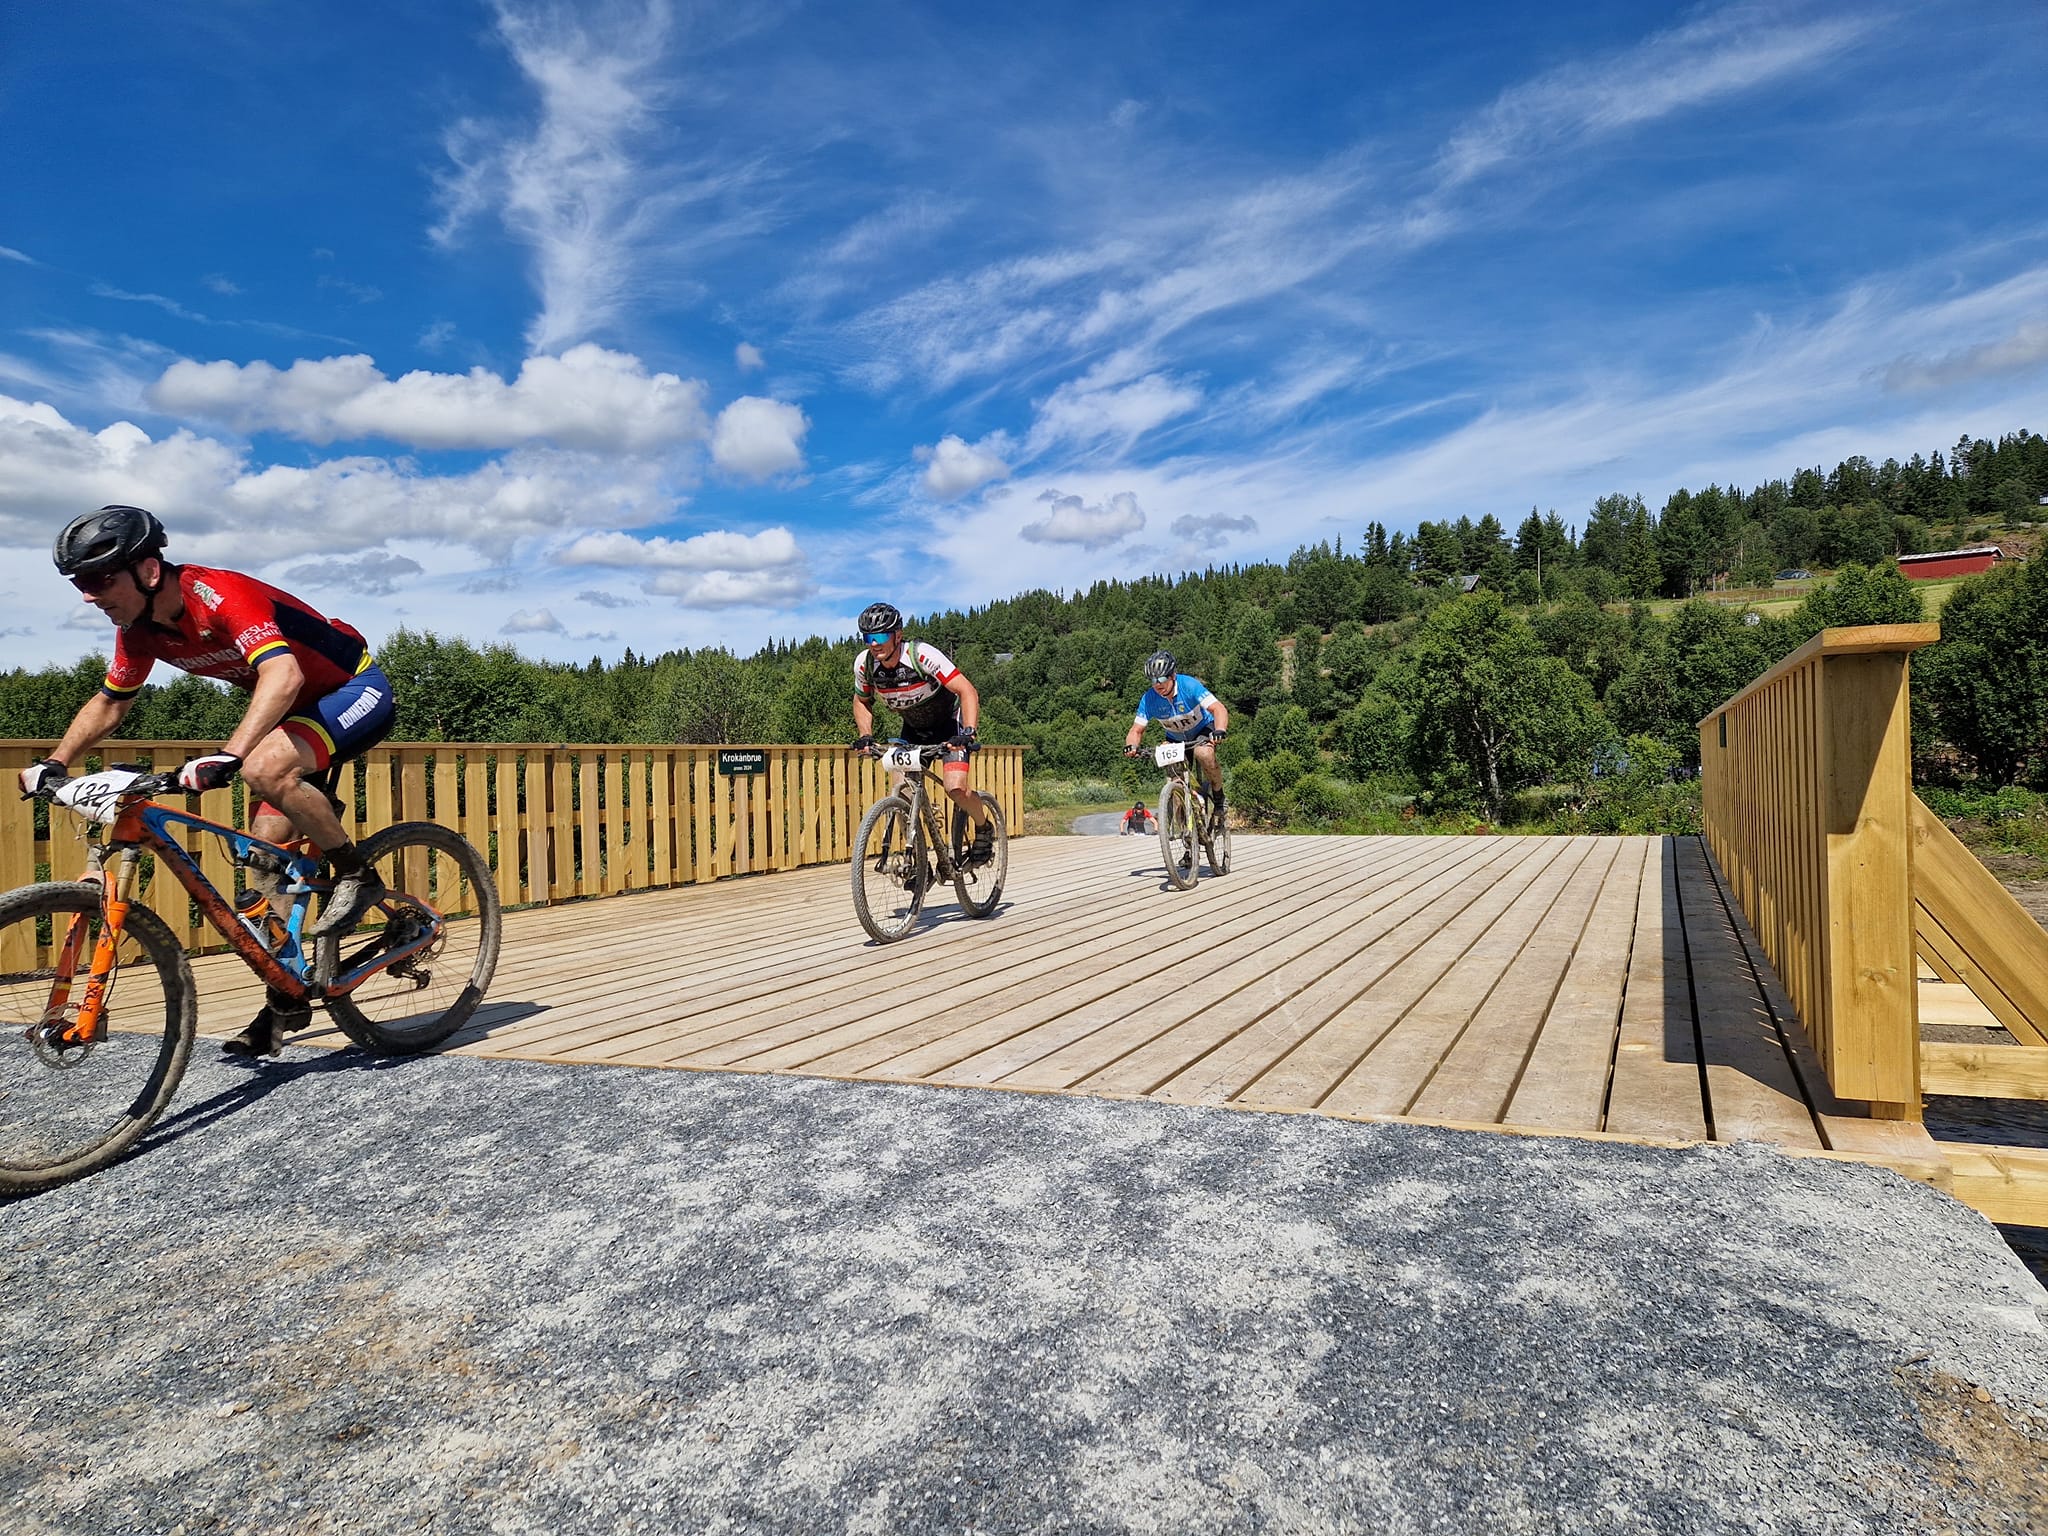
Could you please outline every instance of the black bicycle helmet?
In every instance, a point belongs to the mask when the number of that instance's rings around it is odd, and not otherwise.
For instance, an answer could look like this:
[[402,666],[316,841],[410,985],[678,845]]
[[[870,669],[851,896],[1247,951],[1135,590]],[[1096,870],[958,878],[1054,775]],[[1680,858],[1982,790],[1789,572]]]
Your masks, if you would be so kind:
[[53,547],[53,562],[65,577],[101,574],[125,569],[148,557],[160,557],[167,540],[165,529],[153,514],[141,508],[124,505],[109,505],[74,519],[58,536]]
[[897,608],[887,602],[877,602],[863,609],[857,621],[859,630],[862,635],[885,632],[893,633],[904,628],[903,616]]
[[1162,682],[1171,681],[1177,674],[1177,665],[1175,657],[1169,652],[1162,650],[1150,656],[1144,665],[1148,684],[1155,685]]

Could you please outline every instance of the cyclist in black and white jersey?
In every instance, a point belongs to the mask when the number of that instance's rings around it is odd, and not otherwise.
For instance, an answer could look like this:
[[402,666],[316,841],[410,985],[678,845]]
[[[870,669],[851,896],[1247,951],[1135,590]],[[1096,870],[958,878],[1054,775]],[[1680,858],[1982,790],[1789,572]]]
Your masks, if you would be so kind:
[[979,697],[973,685],[938,648],[921,641],[906,645],[902,615],[892,604],[876,603],[861,612],[858,631],[864,648],[855,654],[853,713],[859,736],[852,744],[854,751],[876,751],[873,710],[877,699],[902,717],[902,739],[916,745],[945,745],[942,778],[947,794],[971,819],[976,831],[968,862],[986,863],[993,851],[994,826],[980,797],[970,790],[969,754],[977,744]]

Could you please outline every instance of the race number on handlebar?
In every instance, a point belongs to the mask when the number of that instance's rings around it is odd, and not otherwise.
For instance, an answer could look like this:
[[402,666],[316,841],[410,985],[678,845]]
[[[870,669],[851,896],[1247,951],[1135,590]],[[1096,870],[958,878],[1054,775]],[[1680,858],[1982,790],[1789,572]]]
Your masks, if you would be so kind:
[[1154,749],[1155,764],[1161,767],[1165,767],[1186,761],[1186,747],[1184,743],[1176,742],[1165,742]]
[[917,772],[923,767],[919,747],[907,744],[890,746],[882,749],[880,756],[883,767],[887,770]]

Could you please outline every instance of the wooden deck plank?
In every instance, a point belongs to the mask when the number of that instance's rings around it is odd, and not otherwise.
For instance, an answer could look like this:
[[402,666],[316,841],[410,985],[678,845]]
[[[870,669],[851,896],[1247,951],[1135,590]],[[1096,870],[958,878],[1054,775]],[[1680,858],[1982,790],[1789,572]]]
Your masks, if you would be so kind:
[[1485,1122],[1499,1121],[1532,1052],[1622,847],[1617,843],[1593,847],[1545,919],[1507,969],[1487,1005],[1474,1014],[1407,1110],[1418,1116]]
[[1594,1132],[1601,1128],[1617,1043],[1643,885],[1656,839],[1631,837],[1614,864],[1501,1118],[1510,1124]]
[[1678,848],[1679,889],[1708,1094],[1707,1113],[1716,1141],[1763,1140],[1786,1146],[1821,1146],[1821,1140],[1784,1044],[1738,944],[1719,887],[1708,872],[1703,843],[1687,839]]
[[[785,979],[760,1008],[725,1009],[716,1019],[692,1019],[706,1010],[656,1018],[632,1032],[614,1031],[605,1049],[623,1051],[651,1064],[672,1064],[700,1049],[745,1038],[754,1052],[822,1036],[835,1024],[873,1014],[886,997],[909,1003],[963,981],[983,989],[1001,986],[1014,977],[1040,974],[1051,958],[1074,946],[1076,930],[1100,940],[1128,921],[1171,922],[1172,916],[1145,899],[1150,887],[1117,879],[1105,867],[1085,889],[1087,897],[1020,907],[989,925],[956,923],[893,946],[853,945],[842,962],[811,980]],[[921,948],[927,945],[942,952],[917,965],[907,963]]]
[[1413,1102],[1478,1010],[1483,1007],[1593,851],[1595,839],[1575,838],[1549,848],[1553,855],[1529,886],[1461,953],[1440,982],[1386,1032],[1323,1101],[1326,1107],[1348,1113],[1410,1113]]
[[1324,974],[1263,978],[1224,1003],[1209,1007],[1076,1083],[1084,1092],[1116,1091],[1121,1085],[1168,1101],[1222,1103],[1230,1101],[1468,908],[1528,855],[1524,850],[1484,849],[1442,869],[1430,883],[1383,910],[1369,927],[1353,927],[1330,946]]
[[[1059,951],[1057,968],[1040,970],[997,992],[984,993],[971,1008],[891,1026],[870,1016],[818,1036],[819,1052],[807,1041],[747,1060],[753,1065],[796,1066],[824,1072],[875,1071],[893,1077],[918,1076],[974,1053],[979,1048],[1123,992],[1129,984],[1125,961],[1141,956],[1149,975],[1170,965],[1181,947],[1176,941],[1188,931],[1188,912],[1175,910],[1148,921],[1141,930],[1103,932],[1086,943]],[[1427,860],[1427,851],[1403,845],[1389,848],[1370,864],[1340,859],[1332,863],[1304,860],[1275,866],[1259,892],[1219,897],[1235,915],[1204,926],[1214,942],[1268,933],[1275,918],[1371,885],[1384,873]],[[974,1037],[947,1045],[928,1062],[906,1061],[909,1054],[972,1028]],[[1233,875],[1228,884],[1237,893],[1241,876]]]
[[1660,838],[1653,847],[1643,880],[1604,1129],[1617,1134],[1704,1141],[1708,1132],[1677,883],[1676,838]]
[[1537,844],[1500,866],[1488,866],[1489,877],[1471,898],[1430,923],[1429,930],[1401,934],[1386,956],[1390,962],[1366,987],[1234,1094],[1234,1102],[1279,1107],[1319,1108],[1364,1056],[1419,1003],[1456,963],[1458,959],[1549,866],[1556,850]]
[[1488,851],[1462,848],[1396,868],[1385,869],[1348,899],[1311,904],[1325,914],[1285,930],[1268,917],[1227,940],[1214,934],[1193,953],[1182,947],[1150,974],[1028,1029],[970,1038],[971,1053],[947,1040],[945,1062],[915,1060],[888,1064],[947,1082],[982,1083],[1006,1080],[1017,1086],[1069,1086],[1093,1073],[1118,1076],[1118,1085],[1102,1084],[1100,1092],[1149,1093],[1200,1051],[1200,1042],[1180,1037],[1162,1048],[1157,1043],[1198,1013],[1205,1019],[1204,1040],[1232,1034],[1334,968],[1358,947],[1460,877],[1464,866]]

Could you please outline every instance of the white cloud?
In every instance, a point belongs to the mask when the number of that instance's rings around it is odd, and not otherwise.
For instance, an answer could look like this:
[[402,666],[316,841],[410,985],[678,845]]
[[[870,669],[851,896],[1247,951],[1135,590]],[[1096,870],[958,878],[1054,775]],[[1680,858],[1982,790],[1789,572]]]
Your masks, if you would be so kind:
[[10,247],[0,246],[0,259],[10,260],[31,265],[39,264],[23,252]]
[[1900,358],[1886,369],[1883,376],[1886,389],[1905,392],[1927,392],[1980,379],[2025,373],[2048,363],[2048,323],[2030,319],[2019,324],[2010,334],[1949,352],[1930,360],[1918,357]]
[[239,296],[243,291],[241,287],[223,274],[214,273],[208,275],[202,279],[203,284],[212,291],[223,296]]
[[647,460],[524,448],[459,475],[429,475],[409,463],[368,456],[341,457],[308,465],[252,466],[243,451],[182,429],[158,441],[127,420],[94,432],[76,426],[47,404],[0,397],[0,545],[46,545],[54,530],[81,508],[119,501],[151,507],[171,526],[174,553],[184,558],[264,562],[312,555],[337,556],[380,546],[394,536],[459,543],[501,559],[524,539],[586,526],[600,518],[617,526],[643,525],[674,514],[677,498],[661,465]]
[[372,550],[361,555],[310,562],[287,571],[287,579],[322,589],[339,589],[364,595],[387,595],[398,589],[408,578],[422,575],[424,568],[417,560],[385,550]]
[[737,344],[735,351],[735,362],[740,371],[745,372],[758,371],[765,367],[765,359],[760,349],[750,343],[744,341]]
[[93,283],[88,290],[93,296],[127,302],[151,305],[162,309],[176,318],[197,323],[212,324],[208,317],[190,310],[169,297],[153,293],[139,293],[122,290],[104,283]]
[[661,572],[649,581],[643,589],[652,594],[674,596],[687,606],[704,608],[757,607],[787,608],[807,599],[817,590],[801,570],[759,571]]
[[933,447],[915,448],[915,458],[926,466],[919,483],[926,494],[940,501],[950,501],[983,485],[1008,476],[1009,466],[1000,455],[1008,446],[1006,435],[997,433],[970,447],[960,436],[949,434]]
[[1087,504],[1079,495],[1065,495],[1049,488],[1038,496],[1037,501],[1052,508],[1047,516],[1018,530],[1022,538],[1039,543],[1073,544],[1092,550],[1107,547],[1144,528],[1146,519],[1134,494],[1120,491],[1099,504]]
[[1062,385],[1040,407],[1027,444],[1034,455],[1056,444],[1084,445],[1113,439],[1127,447],[1149,430],[1200,407],[1203,392],[1192,383],[1158,372],[1112,387],[1097,387],[1086,379]]
[[1196,549],[1208,549],[1222,546],[1231,534],[1249,534],[1257,532],[1257,523],[1251,517],[1222,514],[1193,515],[1189,514],[1174,519],[1168,528],[1171,533]]
[[713,462],[726,473],[744,479],[761,480],[800,469],[803,465],[802,442],[811,424],[800,407],[761,397],[741,396],[720,412],[710,437]]
[[1737,6],[1651,37],[1635,47],[1596,63],[1567,65],[1508,91],[1444,148],[1438,167],[1447,185],[1458,185],[1509,160],[1606,135],[1818,66],[1861,36],[1871,23],[1858,17],[1781,25],[1746,6]]
[[788,528],[772,527],[752,536],[717,529],[680,540],[657,537],[642,539],[618,532],[584,534],[554,556],[557,563],[566,565],[596,565],[629,568],[658,568],[699,572],[720,571],[762,571],[802,562],[803,553]]
[[316,443],[355,439],[383,439],[429,449],[489,449],[542,440],[573,448],[632,453],[659,450],[704,438],[704,384],[668,373],[650,374],[638,357],[583,343],[556,357],[529,357],[511,384],[480,366],[463,375],[416,371],[389,380],[366,354],[297,361],[282,371],[263,361],[249,363],[180,361],[169,367],[148,393],[153,404],[168,413],[219,421],[242,431],[274,430]]
[[[815,593],[803,552],[788,529],[776,526],[751,536],[718,529],[677,541],[662,537],[642,539],[618,532],[585,534],[554,555],[556,563],[573,566],[601,566],[651,572],[641,589],[650,594],[676,597],[689,607],[792,607]],[[584,600],[598,600],[599,594],[584,593]]]
[[501,628],[500,633],[508,635],[544,633],[563,633],[565,627],[548,608],[543,607],[535,610],[519,610],[510,615]]

